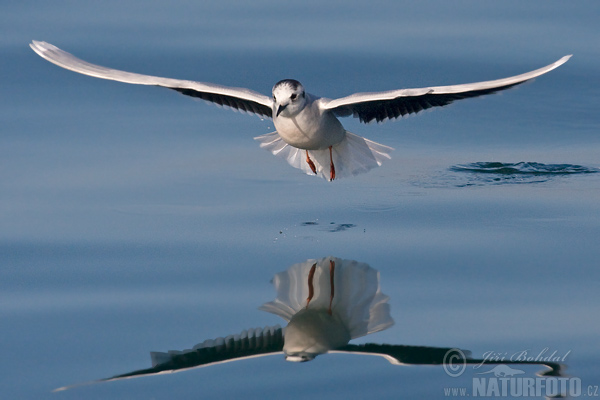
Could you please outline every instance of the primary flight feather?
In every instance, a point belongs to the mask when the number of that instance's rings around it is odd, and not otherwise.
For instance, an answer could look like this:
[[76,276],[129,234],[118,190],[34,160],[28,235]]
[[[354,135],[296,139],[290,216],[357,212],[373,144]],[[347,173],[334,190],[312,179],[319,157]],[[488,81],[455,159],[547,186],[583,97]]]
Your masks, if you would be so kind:
[[291,165],[308,173],[319,175],[328,180],[364,172],[380,165],[385,159],[389,159],[392,148],[353,134],[344,129],[337,117],[355,116],[365,123],[375,120],[379,122],[419,112],[428,108],[444,106],[457,100],[491,94],[520,84],[544,74],[564,64],[571,56],[566,56],[545,67],[516,76],[496,80],[458,85],[396,90],[368,93],[358,93],[334,100],[308,94],[298,80],[286,79],[276,83],[272,90],[272,98],[248,89],[229,87],[208,83],[151,76],[122,71],[88,63],[46,42],[34,41],[29,45],[41,57],[61,67],[90,76],[134,84],[159,86],[175,90],[183,94],[237,110],[273,119],[276,131],[256,138],[262,147],[283,158]]

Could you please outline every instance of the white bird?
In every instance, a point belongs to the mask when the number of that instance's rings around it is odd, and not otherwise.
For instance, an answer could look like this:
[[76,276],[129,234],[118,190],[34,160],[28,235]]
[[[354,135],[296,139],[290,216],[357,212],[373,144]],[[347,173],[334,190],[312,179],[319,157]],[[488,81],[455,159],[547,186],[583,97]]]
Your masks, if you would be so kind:
[[369,93],[357,93],[333,100],[307,93],[301,83],[290,78],[277,82],[272,90],[272,98],[248,89],[222,86],[215,84],[150,76],[117,70],[88,63],[46,42],[32,41],[31,48],[43,58],[61,67],[90,76],[134,84],[161,86],[219,105],[273,119],[276,131],[256,138],[261,147],[284,159],[291,165],[309,174],[315,174],[329,180],[365,172],[382,164],[385,159],[389,159],[392,148],[356,135],[345,130],[338,117],[355,116],[365,123],[373,121],[380,122],[416,113],[429,108],[448,105],[456,100],[484,95],[507,89],[544,74],[564,64],[571,56],[570,54],[547,66],[524,74],[497,80],[457,85],[395,90]]

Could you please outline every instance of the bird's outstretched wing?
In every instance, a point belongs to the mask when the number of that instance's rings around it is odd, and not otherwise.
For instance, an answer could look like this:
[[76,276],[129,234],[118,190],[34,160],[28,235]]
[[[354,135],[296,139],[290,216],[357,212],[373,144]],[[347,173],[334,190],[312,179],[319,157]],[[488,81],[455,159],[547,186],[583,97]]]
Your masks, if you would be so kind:
[[283,329],[277,325],[243,331],[239,334],[207,340],[187,350],[163,352],[151,352],[152,367],[138,370],[95,381],[72,385],[59,388],[53,391],[61,391],[80,386],[103,382],[146,376],[170,373],[235,361],[270,355],[281,354],[283,350]]
[[568,55],[547,66],[527,73],[507,78],[489,81],[457,85],[395,90],[382,92],[358,93],[345,97],[333,100],[321,99],[321,108],[332,111],[336,116],[351,116],[358,117],[361,122],[367,123],[375,120],[379,122],[400,117],[409,114],[416,113],[429,108],[448,105],[456,100],[489,94],[510,88],[544,74],[567,62],[572,55]]
[[158,77],[126,72],[89,63],[78,58],[46,42],[32,41],[30,47],[43,58],[63,68],[86,75],[105,79],[134,84],[159,86],[175,90],[183,94],[237,110],[255,114],[264,117],[272,118],[272,98],[248,89],[228,87],[207,83]]

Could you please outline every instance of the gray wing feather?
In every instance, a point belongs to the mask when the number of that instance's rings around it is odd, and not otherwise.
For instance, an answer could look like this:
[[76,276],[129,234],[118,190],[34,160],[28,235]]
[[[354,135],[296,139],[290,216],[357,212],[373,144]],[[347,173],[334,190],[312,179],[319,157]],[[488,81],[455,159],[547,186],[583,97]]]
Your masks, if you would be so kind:
[[333,100],[325,99],[320,99],[320,107],[325,110],[329,110],[338,116],[353,116],[359,118],[361,122],[367,123],[375,120],[379,122],[404,116],[408,114],[414,114],[426,109],[448,105],[457,100],[490,94],[513,87],[546,73],[567,62],[572,55],[568,55],[547,66],[524,74],[497,80],[457,85],[410,89],[402,89],[383,92],[363,93],[358,93],[345,97]]
[[113,69],[86,62],[46,42],[32,41],[30,47],[39,55],[46,60],[66,69],[83,74],[99,78],[134,84],[159,86],[175,90],[183,94],[237,110],[256,114],[262,117],[272,118],[272,102],[271,98],[248,89],[222,86],[215,84],[150,76]]

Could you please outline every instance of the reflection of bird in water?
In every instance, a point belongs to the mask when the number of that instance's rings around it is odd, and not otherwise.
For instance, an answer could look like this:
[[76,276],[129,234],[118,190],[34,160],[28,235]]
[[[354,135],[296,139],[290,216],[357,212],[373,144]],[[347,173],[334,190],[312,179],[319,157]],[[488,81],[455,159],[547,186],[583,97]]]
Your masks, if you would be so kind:
[[86,62],[46,42],[33,41],[30,45],[37,54],[56,65],[86,75],[133,84],[152,85],[173,89],[183,94],[242,111],[273,119],[276,131],[256,138],[263,148],[284,159],[291,165],[309,174],[316,174],[330,180],[340,177],[359,174],[381,165],[393,149],[353,134],[344,129],[337,117],[357,116],[361,122],[382,121],[420,112],[425,109],[447,105],[456,100],[494,93],[517,85],[553,70],[567,61],[570,56],[566,56],[548,66],[523,74],[498,80],[458,85],[396,90],[368,93],[358,93],[332,100],[307,93],[301,83],[290,78],[280,81],[272,88],[272,98],[245,88],[233,88],[207,83],[149,76],[111,69]]
[[[244,330],[239,334],[207,340],[187,350],[163,352],[151,352],[152,367],[114,376],[91,383],[102,382],[174,372],[252,358],[283,353],[288,361],[308,361],[325,352],[381,356],[394,365],[440,365],[452,358],[453,363],[474,364],[538,364],[551,368],[544,375],[560,376],[561,364],[548,362],[501,362],[470,358],[470,352],[452,348],[380,344],[370,344],[352,345],[347,343],[352,339],[386,329],[394,324],[389,311],[388,297],[380,291],[378,271],[363,263],[331,257],[316,260],[309,260],[292,266],[274,277],[273,282],[277,292],[275,300],[262,305],[259,309],[278,315],[289,323],[284,330],[278,326]],[[81,385],[74,385],[55,389],[59,391]]]
[[263,305],[260,309],[277,315],[288,322],[284,337],[285,341],[283,349],[288,361],[307,361],[318,355],[345,345],[353,339],[389,328],[394,323],[389,312],[388,297],[381,293],[379,285],[379,273],[366,264],[331,257],[318,260],[310,260],[292,266],[274,277],[273,282],[277,291],[277,299]]

